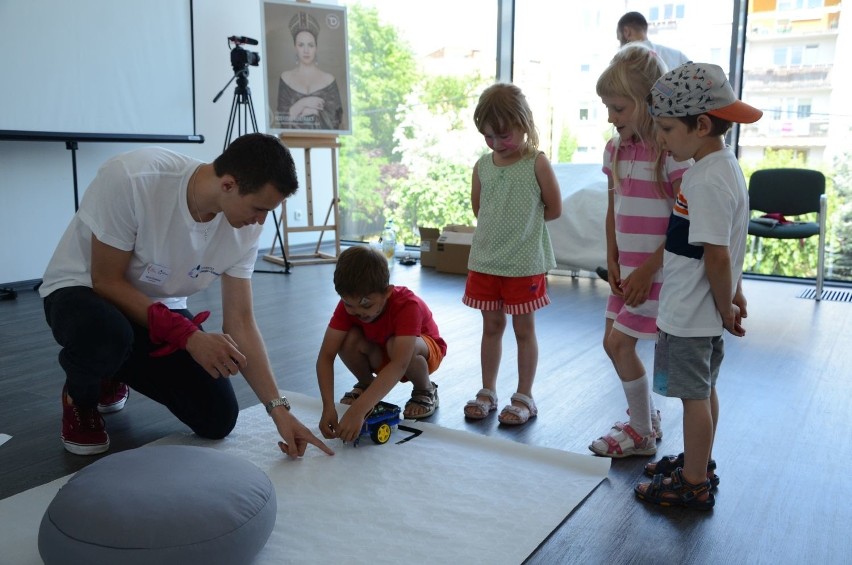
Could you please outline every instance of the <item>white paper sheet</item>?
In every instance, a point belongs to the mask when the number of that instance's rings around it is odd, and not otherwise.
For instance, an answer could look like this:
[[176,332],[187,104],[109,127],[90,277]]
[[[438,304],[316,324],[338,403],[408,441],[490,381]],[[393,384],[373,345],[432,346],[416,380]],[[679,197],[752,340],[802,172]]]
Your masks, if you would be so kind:
[[[389,442],[380,446],[365,437],[357,447],[337,441],[329,442],[337,454],[330,457],[311,447],[304,458],[293,461],[277,450],[277,432],[260,405],[244,410],[232,435],[221,441],[202,440],[193,435],[173,435],[153,443],[201,445],[223,450],[251,461],[267,473],[276,487],[278,514],[275,530],[255,562],[259,564],[304,563],[464,563],[515,564],[522,562],[606,476],[611,460],[533,446],[407,420],[401,424],[422,433],[407,442],[397,443],[413,433],[395,428]],[[14,565],[40,564],[37,551],[37,529],[45,509],[67,477],[0,501],[0,555]],[[318,399],[287,392],[295,414],[307,425],[318,423],[321,405]]]

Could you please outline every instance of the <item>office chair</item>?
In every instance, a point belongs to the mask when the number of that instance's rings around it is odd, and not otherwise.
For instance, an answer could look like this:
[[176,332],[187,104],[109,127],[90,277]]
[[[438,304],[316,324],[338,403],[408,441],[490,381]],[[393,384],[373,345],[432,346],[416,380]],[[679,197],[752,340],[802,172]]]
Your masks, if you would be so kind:
[[[821,172],[807,169],[779,168],[756,171],[751,177],[748,189],[749,193],[750,209],[770,215],[770,217],[752,217],[749,222],[748,234],[760,238],[791,239],[799,240],[818,235],[818,258],[815,301],[821,300],[824,277],[824,268],[826,217],[825,177]],[[818,222],[788,221],[784,218],[814,212],[818,213]]]

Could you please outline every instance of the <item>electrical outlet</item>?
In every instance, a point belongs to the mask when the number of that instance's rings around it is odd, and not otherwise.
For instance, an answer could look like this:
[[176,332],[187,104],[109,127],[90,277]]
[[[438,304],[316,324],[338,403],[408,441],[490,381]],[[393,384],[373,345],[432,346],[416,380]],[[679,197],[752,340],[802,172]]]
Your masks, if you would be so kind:
[[300,209],[295,209],[293,212],[293,219],[297,221],[302,219],[303,215],[303,211]]

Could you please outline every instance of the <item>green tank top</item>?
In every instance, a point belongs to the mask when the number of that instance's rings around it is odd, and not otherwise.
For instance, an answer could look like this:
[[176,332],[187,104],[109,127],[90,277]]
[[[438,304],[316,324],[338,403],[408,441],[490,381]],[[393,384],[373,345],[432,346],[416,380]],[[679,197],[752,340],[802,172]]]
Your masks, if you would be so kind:
[[478,160],[476,167],[481,187],[479,212],[468,265],[469,270],[490,274],[509,277],[527,276],[545,273],[554,268],[556,264],[550,239],[544,220],[544,205],[534,169],[538,154],[504,167],[493,165],[492,153],[488,153]]

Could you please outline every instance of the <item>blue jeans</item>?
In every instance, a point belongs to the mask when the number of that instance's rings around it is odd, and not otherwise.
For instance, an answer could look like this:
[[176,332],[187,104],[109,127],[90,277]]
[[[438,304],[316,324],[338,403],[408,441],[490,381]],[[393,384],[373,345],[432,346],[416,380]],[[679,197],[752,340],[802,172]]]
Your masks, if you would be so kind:
[[[150,357],[150,352],[158,347],[149,341],[148,329],[131,321],[114,305],[87,287],[69,287],[54,291],[44,299],[45,317],[60,348],[59,362],[66,374],[68,393],[79,407],[94,407],[98,401],[101,380],[108,379],[123,382],[135,390],[162,404],[197,434],[206,438],[219,439],[228,435],[235,426],[239,408],[232,385],[228,378],[212,378],[184,349],[162,357]],[[180,309],[179,314],[192,318],[189,311]]]

